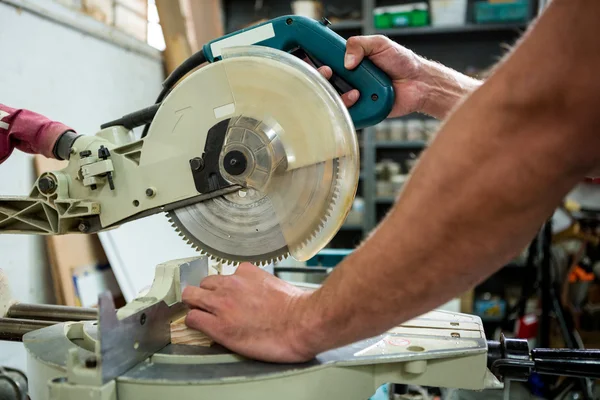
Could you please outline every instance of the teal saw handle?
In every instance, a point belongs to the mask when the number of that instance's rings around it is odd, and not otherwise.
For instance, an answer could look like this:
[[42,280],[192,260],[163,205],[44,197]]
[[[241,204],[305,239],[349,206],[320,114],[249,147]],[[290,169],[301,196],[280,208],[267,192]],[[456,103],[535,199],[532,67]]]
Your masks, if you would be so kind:
[[322,23],[306,17],[292,15],[277,18],[253,27],[241,30],[222,37],[206,44],[203,48],[204,53],[208,61],[213,62],[221,59],[221,49],[228,47],[250,45],[259,45],[273,48],[288,52],[300,48],[320,62],[332,68],[334,74],[341,78],[352,87],[359,90],[361,94],[358,102],[348,110],[357,129],[375,125],[385,119],[391,112],[394,102],[394,90],[390,78],[367,58],[354,70],[347,70],[344,66],[344,59],[346,48],[346,40],[327,27],[326,23]]

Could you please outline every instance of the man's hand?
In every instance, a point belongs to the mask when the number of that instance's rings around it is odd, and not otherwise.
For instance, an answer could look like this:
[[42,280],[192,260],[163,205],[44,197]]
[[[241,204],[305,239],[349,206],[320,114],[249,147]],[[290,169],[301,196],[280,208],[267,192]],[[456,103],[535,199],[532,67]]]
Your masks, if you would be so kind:
[[[366,56],[391,78],[396,96],[395,102],[390,117],[396,117],[415,112],[419,112],[431,115],[439,119],[444,118],[456,105],[463,97],[479,87],[480,82],[451,69],[430,61],[417,55],[410,50],[396,43],[384,36],[356,36],[348,39],[344,66],[348,69],[355,69]],[[341,96],[346,106],[350,107],[359,99],[359,92],[355,89]],[[322,75],[329,79],[333,73],[330,67],[324,66],[319,69]]]
[[277,278],[272,275],[249,263],[243,263],[238,268],[235,274],[230,276],[213,275],[206,278],[201,282],[200,287],[186,287],[182,296],[185,303],[192,308],[186,319],[187,326],[204,332],[220,344],[244,356],[272,362],[303,362],[311,359],[316,355],[308,350],[303,340],[306,336],[305,330],[301,325],[300,303],[309,297],[309,293]]

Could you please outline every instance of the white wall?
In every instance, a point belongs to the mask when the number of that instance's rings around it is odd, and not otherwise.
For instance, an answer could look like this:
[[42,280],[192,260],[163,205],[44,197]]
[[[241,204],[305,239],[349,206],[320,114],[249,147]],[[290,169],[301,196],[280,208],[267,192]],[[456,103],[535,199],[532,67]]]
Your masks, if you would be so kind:
[[[157,96],[162,78],[162,66],[159,53],[148,49],[145,44],[137,43],[138,50],[126,50],[120,45],[83,33],[86,26],[98,33],[98,23],[72,12],[65,14],[66,19],[79,26],[78,31],[45,17],[0,2],[0,103],[19,108],[28,108],[70,125],[80,133],[93,134],[98,130],[100,124],[152,103]],[[7,273],[14,297],[23,302],[52,302],[53,292],[45,254],[43,238],[30,236],[0,235],[0,267]],[[30,156],[15,151],[10,159],[0,166],[0,195],[27,195],[34,180],[32,160]],[[0,342],[0,364],[25,369],[24,352],[21,344]],[[21,2],[56,8],[49,0]],[[117,33],[105,31],[122,44],[131,42]]]

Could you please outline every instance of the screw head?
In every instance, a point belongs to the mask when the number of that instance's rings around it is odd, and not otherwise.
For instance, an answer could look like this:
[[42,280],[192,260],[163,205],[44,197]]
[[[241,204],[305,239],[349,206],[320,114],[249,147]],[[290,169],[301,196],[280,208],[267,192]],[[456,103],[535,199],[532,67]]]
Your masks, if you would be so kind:
[[141,313],[143,314],[140,317],[140,324],[143,325],[145,324],[147,318],[145,313]]
[[292,18],[288,18],[286,21],[286,22],[287,25],[291,25],[293,23],[293,19]]
[[153,197],[155,194],[155,190],[152,188],[147,188],[145,192],[146,196],[149,197]]
[[97,365],[97,358],[94,356],[89,356],[85,361],[85,367],[88,368],[95,368]]
[[43,194],[52,194],[55,190],[57,186],[56,182],[49,176],[43,176],[38,182],[38,186],[40,190]]
[[378,96],[377,94],[372,94],[371,97],[372,101],[377,101],[379,97]]
[[200,157],[196,157],[190,160],[190,165],[193,171],[201,171],[204,167],[204,160]]
[[247,167],[248,162],[246,157],[241,151],[234,150],[227,153],[224,157],[223,166],[226,172],[232,175],[236,176],[241,174],[245,172]]
[[89,232],[90,228],[90,224],[88,222],[84,221],[78,225],[78,230],[83,233],[85,233]]

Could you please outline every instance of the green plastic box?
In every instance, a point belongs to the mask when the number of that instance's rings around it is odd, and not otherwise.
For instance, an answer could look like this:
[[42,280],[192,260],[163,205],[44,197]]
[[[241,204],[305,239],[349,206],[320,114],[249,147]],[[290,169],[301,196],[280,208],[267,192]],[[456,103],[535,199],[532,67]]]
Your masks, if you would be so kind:
[[385,29],[397,27],[415,27],[429,25],[429,11],[427,3],[423,2],[418,3],[385,7],[379,7],[374,10],[374,24],[376,29]]
[[486,1],[482,1],[475,3],[474,16],[475,22],[479,24],[492,23],[502,23],[511,22],[515,23],[522,22],[527,22],[530,18],[530,8],[528,0],[521,0],[510,3],[490,3]]

